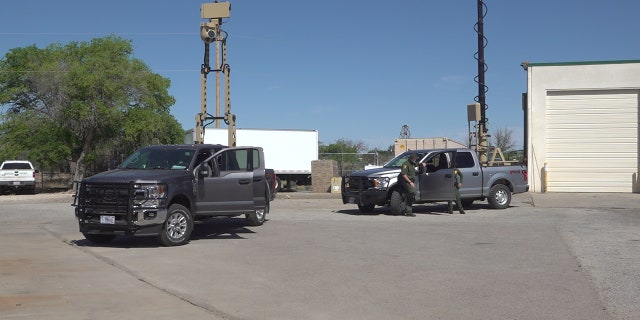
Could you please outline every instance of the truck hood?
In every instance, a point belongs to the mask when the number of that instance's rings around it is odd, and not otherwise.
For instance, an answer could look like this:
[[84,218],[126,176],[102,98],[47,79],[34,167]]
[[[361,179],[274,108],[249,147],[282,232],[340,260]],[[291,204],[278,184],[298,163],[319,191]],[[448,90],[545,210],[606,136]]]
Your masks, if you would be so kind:
[[381,167],[383,168],[378,168],[360,171],[354,172],[350,175],[353,176],[364,176],[369,177],[384,176],[391,175],[395,174],[396,175],[400,173],[400,168],[389,168]]
[[90,183],[126,183],[144,181],[153,181],[160,182],[177,177],[188,175],[190,173],[185,170],[146,170],[124,169],[117,169],[104,172],[83,179],[83,182]]

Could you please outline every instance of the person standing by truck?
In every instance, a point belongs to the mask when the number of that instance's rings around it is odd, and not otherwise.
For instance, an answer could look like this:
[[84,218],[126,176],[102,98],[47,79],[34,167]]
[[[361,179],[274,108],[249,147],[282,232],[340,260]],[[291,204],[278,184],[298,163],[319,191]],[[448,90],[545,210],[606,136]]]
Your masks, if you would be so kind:
[[415,217],[412,211],[412,206],[415,199],[416,191],[415,186],[416,166],[426,166],[426,163],[417,164],[418,154],[412,153],[409,157],[402,165],[400,174],[399,179],[403,184],[402,190],[405,207],[404,210],[404,216]]
[[[456,163],[454,161],[452,166],[448,166],[453,168],[453,184],[456,204],[458,208],[460,214],[465,214],[465,212],[461,202],[459,190],[462,186],[463,179],[463,175],[461,171],[457,167]],[[448,200],[448,213],[451,214],[453,213],[453,200]]]

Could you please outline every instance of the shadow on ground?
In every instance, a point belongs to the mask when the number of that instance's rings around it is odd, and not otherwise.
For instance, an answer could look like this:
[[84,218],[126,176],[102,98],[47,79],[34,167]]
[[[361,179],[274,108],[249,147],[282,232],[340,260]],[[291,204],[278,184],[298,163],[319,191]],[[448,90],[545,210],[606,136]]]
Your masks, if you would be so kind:
[[[256,233],[247,227],[246,222],[244,218],[218,218],[195,224],[191,237],[190,242],[204,240],[237,239],[246,239],[241,235]],[[156,240],[156,236],[119,236],[107,243],[94,243],[83,238],[70,241],[73,244],[80,247],[100,247],[123,248],[127,249],[134,248],[153,248],[162,246]]]

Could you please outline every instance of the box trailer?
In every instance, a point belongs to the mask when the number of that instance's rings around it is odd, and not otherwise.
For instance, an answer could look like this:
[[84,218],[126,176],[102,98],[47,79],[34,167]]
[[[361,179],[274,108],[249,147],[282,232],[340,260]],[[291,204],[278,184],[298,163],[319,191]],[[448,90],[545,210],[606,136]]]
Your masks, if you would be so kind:
[[[278,129],[236,128],[236,146],[261,146],[264,151],[266,167],[274,170],[278,178],[278,184],[279,188],[285,187],[291,189],[294,182],[298,185],[311,185],[311,169],[312,161],[318,160],[318,130]],[[221,144],[226,145],[228,140],[228,128],[204,128],[204,143],[211,144]],[[194,130],[188,130],[185,139],[185,143],[194,143]],[[286,180],[286,184],[281,183]]]

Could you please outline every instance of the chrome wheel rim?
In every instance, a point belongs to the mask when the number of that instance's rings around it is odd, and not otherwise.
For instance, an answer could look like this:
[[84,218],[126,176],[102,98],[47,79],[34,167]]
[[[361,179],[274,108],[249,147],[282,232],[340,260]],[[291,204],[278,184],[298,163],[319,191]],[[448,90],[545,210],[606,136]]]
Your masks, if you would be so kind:
[[179,239],[185,235],[187,228],[187,219],[183,214],[179,213],[173,213],[169,218],[167,222],[166,229],[167,235],[172,239]]
[[506,204],[508,200],[508,196],[506,192],[504,190],[500,190],[496,193],[495,198],[497,203],[501,205],[502,205]]

